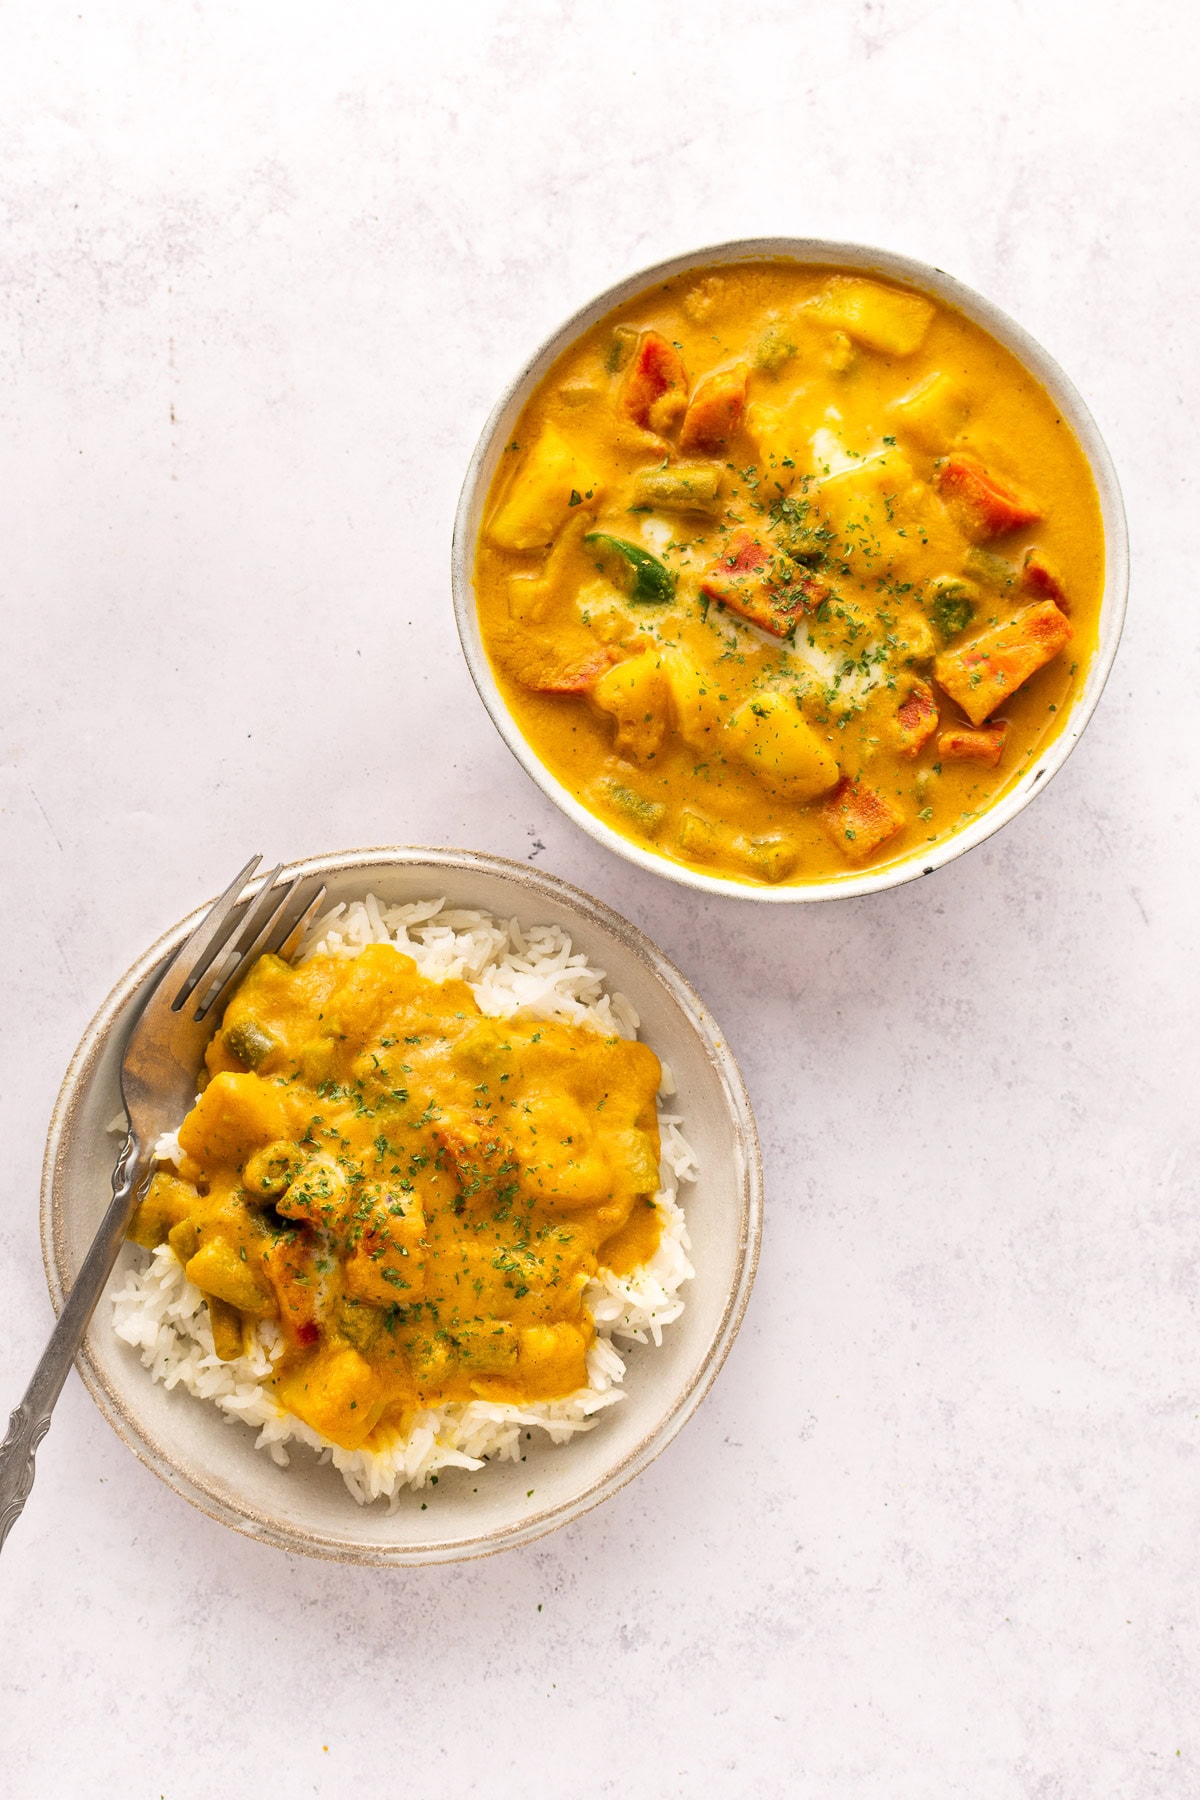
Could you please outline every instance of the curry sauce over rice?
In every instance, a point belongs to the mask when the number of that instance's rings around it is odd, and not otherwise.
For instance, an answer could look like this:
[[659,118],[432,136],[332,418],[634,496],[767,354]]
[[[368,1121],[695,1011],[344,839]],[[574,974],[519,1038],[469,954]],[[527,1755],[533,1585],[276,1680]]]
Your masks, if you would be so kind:
[[272,1376],[278,1403],[330,1441],[353,1450],[422,1409],[457,1401],[540,1402],[587,1387],[587,1355],[596,1331],[584,1292],[600,1267],[621,1274],[649,1262],[659,1243],[659,1060],[647,1046],[582,1024],[485,1016],[466,981],[431,981],[395,946],[376,942],[351,959],[317,953],[294,968],[270,955],[259,959],[231,1003],[207,1056],[207,1085],[178,1131],[179,1162],[155,1175],[130,1234],[149,1249],[167,1242],[208,1304],[217,1355],[237,1359],[259,1321],[274,1320],[284,1342]]

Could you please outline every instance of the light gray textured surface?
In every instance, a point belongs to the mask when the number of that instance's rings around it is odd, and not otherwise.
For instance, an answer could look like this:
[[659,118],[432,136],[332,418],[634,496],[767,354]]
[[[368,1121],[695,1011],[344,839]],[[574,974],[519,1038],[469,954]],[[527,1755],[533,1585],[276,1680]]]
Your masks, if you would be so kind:
[[[250,847],[288,856],[383,840],[444,842],[533,857],[628,912],[700,985],[743,1061],[765,1144],[768,1190],[763,1263],[745,1329],[709,1403],[663,1460],[606,1507],[539,1546],[479,1564],[390,1575],[291,1560],[211,1525],[140,1469],[71,1379],[0,1571],[6,1796],[263,1794],[680,1795],[1087,1800],[1200,1792],[1197,1593],[1196,852],[1198,213],[1194,110],[1200,31],[1182,4],[864,3],[635,5],[70,7],[27,0],[0,13],[0,592],[0,815],[6,931],[0,1120],[10,1152],[0,1223],[0,1363],[13,1401],[50,1322],[35,1228],[41,1139],[62,1070],[93,1006],[148,939],[215,888]],[[461,469],[496,391],[552,324],[626,269],[699,242],[780,230],[878,242],[929,259],[985,291],[1044,341],[1089,398],[1125,482],[1135,561],[1127,637],[1100,714],[1054,787],[984,850],[893,896],[792,913],[701,899],[611,858],[556,815],[499,744],[462,667],[448,607],[448,539]]]

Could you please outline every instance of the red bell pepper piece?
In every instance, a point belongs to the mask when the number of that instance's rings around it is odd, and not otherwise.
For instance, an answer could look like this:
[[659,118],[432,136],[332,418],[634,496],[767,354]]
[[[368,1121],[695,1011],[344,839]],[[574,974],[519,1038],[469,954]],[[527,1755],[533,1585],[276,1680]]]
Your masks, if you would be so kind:
[[669,431],[687,408],[688,376],[682,357],[669,342],[654,330],[643,334],[626,376],[622,394],[622,406],[627,415],[642,428],[661,433]]

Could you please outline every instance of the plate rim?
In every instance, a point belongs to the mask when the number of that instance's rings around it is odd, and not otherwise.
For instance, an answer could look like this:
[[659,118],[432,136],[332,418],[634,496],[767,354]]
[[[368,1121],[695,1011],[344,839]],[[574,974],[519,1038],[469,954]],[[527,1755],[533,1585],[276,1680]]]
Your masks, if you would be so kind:
[[[708,1394],[741,1326],[757,1271],[762,1231],[763,1179],[761,1148],[746,1084],[729,1044],[694,985],[640,928],[597,897],[549,872],[486,852],[417,845],[386,845],[323,854],[289,863],[282,872],[284,879],[400,865],[501,876],[551,904],[561,896],[603,931],[613,934],[665,986],[692,1026],[724,1090],[737,1156],[741,1207],[734,1278],[702,1359],[665,1414],[605,1473],[572,1498],[483,1537],[456,1535],[413,1546],[361,1543],[324,1531],[281,1525],[258,1507],[233,1505],[199,1469],[184,1470],[127,1407],[91,1354],[92,1333],[104,1329],[100,1301],[74,1363],[93,1401],[122,1442],[171,1489],[209,1517],[254,1540],[324,1560],[374,1566],[410,1566],[479,1558],[534,1541],[573,1521],[615,1494],[655,1459],[680,1432]],[[42,1257],[51,1302],[57,1317],[66,1298],[66,1154],[74,1117],[119,1012],[140,983],[184,939],[210,905],[209,900],[160,935],[120,977],[91,1018],[69,1062],[52,1111],[42,1163],[40,1221]]]

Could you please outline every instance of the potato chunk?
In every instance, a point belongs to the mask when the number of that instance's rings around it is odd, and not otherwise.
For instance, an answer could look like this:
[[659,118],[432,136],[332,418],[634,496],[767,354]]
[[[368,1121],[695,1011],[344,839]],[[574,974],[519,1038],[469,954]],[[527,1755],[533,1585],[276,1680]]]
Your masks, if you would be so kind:
[[991,712],[1064,648],[1072,636],[1072,626],[1052,600],[1028,607],[1005,623],[990,629],[952,651],[943,652],[935,659],[934,674],[940,685],[956,701],[973,725],[981,725]]
[[873,350],[892,355],[905,356],[916,351],[924,339],[935,312],[933,303],[920,295],[858,277],[835,277],[817,303],[816,310],[822,318],[842,328],[858,342]]
[[534,1325],[520,1330],[518,1345],[518,1363],[522,1379],[532,1389],[546,1395],[564,1395],[587,1385],[586,1344],[582,1331],[572,1324],[561,1322],[553,1325]]
[[895,523],[916,524],[920,519],[920,500],[924,491],[915,481],[912,466],[901,450],[892,444],[821,479],[815,490],[820,514],[844,544],[852,544],[870,536],[880,536]]
[[240,1169],[257,1149],[289,1136],[285,1108],[278,1088],[249,1073],[223,1072],[214,1076],[179,1129],[178,1138],[183,1151],[203,1169],[217,1162],[232,1163]]
[[769,692],[741,705],[730,717],[726,728],[745,764],[770,791],[788,799],[804,802],[827,792],[839,781],[840,768],[832,752],[801,715],[793,698]]
[[850,861],[861,862],[903,829],[906,823],[905,815],[892,801],[860,781],[847,780],[843,780],[821,807],[822,820],[834,842]]
[[326,1029],[347,1039],[367,1039],[396,1008],[408,1005],[419,994],[422,980],[413,959],[390,944],[369,944],[348,964],[346,972],[327,1005],[324,1022]]
[[206,1231],[200,1247],[187,1263],[185,1269],[186,1278],[207,1295],[213,1295],[239,1311],[255,1317],[269,1317],[275,1312],[275,1304],[270,1287],[249,1255],[243,1255],[243,1247],[222,1233]]
[[213,1036],[204,1058],[210,1074],[231,1073],[243,1075],[249,1070],[267,1080],[291,1067],[286,1047],[308,1037],[315,1029],[322,1004],[339,977],[328,965],[307,964],[303,976],[296,978],[290,965],[272,953],[258,958],[238,986],[226,1009],[221,1029]]
[[589,504],[598,494],[596,483],[579,470],[575,451],[552,424],[546,425],[518,468],[488,526],[486,535],[499,548],[514,551],[535,551],[549,545],[576,505]]
[[279,1382],[278,1393],[282,1404],[318,1432],[350,1450],[359,1447],[376,1424],[382,1407],[382,1383],[365,1358],[354,1348],[348,1345],[327,1350]]
[[712,745],[723,724],[723,708],[718,697],[719,685],[715,677],[707,673],[682,649],[673,649],[663,653],[662,662],[671,700],[671,708],[675,729],[687,744],[698,750]]
[[754,401],[746,409],[744,424],[757,453],[757,461],[763,473],[762,493],[767,497],[790,490],[797,476],[800,446],[806,443],[806,433],[797,427],[792,418],[777,407]]
[[894,403],[893,412],[898,429],[923,449],[931,453],[943,452],[963,428],[970,411],[970,403],[956,383],[943,372],[938,371],[928,377],[909,393]]
[[612,1190],[612,1172],[602,1143],[580,1105],[567,1094],[529,1096],[514,1127],[514,1145],[524,1190],[543,1204],[565,1211],[594,1204]]
[[644,652],[616,664],[599,677],[592,689],[592,698],[601,709],[617,720],[616,749],[641,761],[652,759],[662,746],[668,723],[669,695],[661,657],[657,652]]

